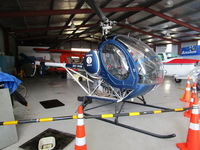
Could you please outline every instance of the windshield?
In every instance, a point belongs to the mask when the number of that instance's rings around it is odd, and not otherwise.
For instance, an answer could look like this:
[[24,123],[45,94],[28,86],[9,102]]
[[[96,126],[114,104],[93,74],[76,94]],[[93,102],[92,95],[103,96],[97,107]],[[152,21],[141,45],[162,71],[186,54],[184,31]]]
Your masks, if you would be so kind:
[[178,57],[178,55],[171,53],[167,52],[169,53],[166,53],[167,59]]
[[164,55],[161,53],[156,54],[158,55],[158,56],[161,60],[162,62],[164,59]]
[[115,77],[120,80],[123,80],[127,78],[129,74],[129,69],[128,64],[126,60],[126,58],[122,51],[119,48],[112,44],[107,44],[103,49],[103,60],[106,67],[109,73],[110,73]]
[[139,83],[144,84],[158,84],[162,82],[164,77],[163,66],[159,58],[155,53],[149,46],[142,42],[134,38],[121,35],[119,36],[117,36],[116,40],[117,40],[127,47],[127,49],[131,55],[136,64],[137,69],[139,74]]

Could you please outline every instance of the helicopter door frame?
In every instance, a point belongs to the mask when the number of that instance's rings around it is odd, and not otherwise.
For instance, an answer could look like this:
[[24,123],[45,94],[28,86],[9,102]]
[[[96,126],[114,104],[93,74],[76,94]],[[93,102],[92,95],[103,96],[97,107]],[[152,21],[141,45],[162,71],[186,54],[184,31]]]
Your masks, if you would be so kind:
[[[111,84],[112,86],[120,88],[133,89],[135,89],[137,85],[139,79],[137,71],[137,68],[130,55],[125,47],[119,42],[114,39],[110,39],[101,43],[98,49],[99,49],[99,56],[101,68],[101,72],[100,73],[102,77],[103,77],[105,81]],[[103,57],[103,51],[105,46],[110,44],[116,47],[122,52],[126,59],[129,70],[128,68],[129,73],[128,77],[122,80],[116,78],[114,75],[110,73],[106,66],[105,61]],[[122,86],[123,84],[123,88]]]

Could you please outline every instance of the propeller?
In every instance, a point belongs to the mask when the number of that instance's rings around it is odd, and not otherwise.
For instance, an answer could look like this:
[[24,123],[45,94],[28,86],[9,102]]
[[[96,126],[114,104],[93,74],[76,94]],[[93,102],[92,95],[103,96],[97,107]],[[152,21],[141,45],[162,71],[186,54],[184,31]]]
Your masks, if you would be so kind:
[[93,9],[94,9],[99,18],[104,22],[106,22],[107,18],[108,19],[103,13],[99,7],[98,7],[94,1],[95,0],[86,0],[86,3]]

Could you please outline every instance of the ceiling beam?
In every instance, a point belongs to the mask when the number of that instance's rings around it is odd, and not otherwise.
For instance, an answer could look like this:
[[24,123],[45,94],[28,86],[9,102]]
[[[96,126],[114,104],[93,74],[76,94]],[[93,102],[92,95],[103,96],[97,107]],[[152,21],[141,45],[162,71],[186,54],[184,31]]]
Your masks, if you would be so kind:
[[[74,9],[80,9],[83,5],[85,1],[86,0],[82,0],[80,1],[76,1],[78,2]],[[76,14],[71,14],[71,15],[67,20],[65,23],[65,26],[68,26],[73,19]],[[59,34],[60,36],[64,31],[64,29],[62,29]]]
[[190,25],[184,22],[177,19],[175,19],[171,17],[161,13],[152,9],[148,8],[146,8],[145,11],[160,17],[164,19],[168,20],[175,23],[185,27],[195,31],[200,32],[200,28]]
[[[163,0],[149,0],[145,2],[141,4],[140,3],[140,7],[147,8],[160,2],[161,1]],[[120,21],[124,20],[124,19],[129,17],[137,13],[139,13],[137,12],[139,11],[135,12],[130,11],[124,14],[119,17],[118,17],[114,20],[118,22]],[[127,8],[129,8],[128,6]]]
[[[68,34],[63,34],[61,35],[48,35],[40,36],[26,37],[17,38],[18,41],[22,40],[25,41],[29,40],[44,39],[53,39],[57,38],[62,39],[60,38],[65,39],[67,35],[70,35]],[[97,32],[88,32],[88,34],[95,34],[99,32]],[[87,36],[88,38],[88,35]]]
[[[175,16],[176,19],[181,19],[185,17],[190,17],[188,16],[196,14],[200,11],[198,10],[188,13],[183,14],[178,16]],[[154,23],[148,26],[151,26],[149,27],[159,26],[159,25],[167,23],[169,20],[162,20],[162,21],[155,23]],[[174,26],[174,29],[176,27],[180,27],[180,25],[175,24],[175,25],[169,27],[172,29],[173,29],[173,26]],[[191,24],[194,22],[192,21],[188,22],[184,22],[187,23]],[[166,29],[165,27],[164,29]]]
[[[53,10],[54,6],[55,0],[51,0],[50,9],[51,10]],[[47,23],[47,27],[51,27],[50,26],[51,15],[50,17],[49,15]],[[48,32],[47,30],[45,34],[46,34],[47,36]]]
[[[120,7],[116,8],[102,8],[102,11],[105,12],[113,12],[130,11],[145,11],[149,13],[153,14],[162,18],[170,21],[185,27],[195,31],[200,32],[200,28],[198,28],[194,26],[188,24],[182,21],[178,20],[166,15],[154,10],[149,8],[139,7]],[[55,15],[67,14],[72,14],[77,13],[75,14],[86,13],[91,13],[95,11],[91,9],[72,9],[70,10],[56,10],[38,11],[30,11],[16,12],[0,13],[0,17],[5,17],[5,16],[9,17],[20,16],[26,16],[49,15]],[[117,20],[119,20],[118,18]]]
[[[123,3],[118,7],[125,7],[134,1],[136,0],[127,0],[129,1]],[[86,24],[94,15],[95,17],[95,14],[91,14],[87,19],[82,22],[82,24]],[[104,1],[106,2],[101,5],[100,4],[100,8],[102,8],[106,7],[109,3],[110,2],[112,1],[108,0],[106,1]],[[108,18],[115,14],[117,12],[113,12],[111,13],[110,13],[107,15],[105,16]],[[71,37],[74,37],[74,33],[79,29],[77,28],[72,34],[73,36]],[[88,30],[92,29],[94,28],[90,28],[86,31],[90,31]],[[96,23],[99,24],[99,21]],[[85,32],[82,32],[83,35]],[[100,31],[100,30],[101,29],[97,30]]]
[[131,26],[122,24],[119,24],[117,25],[123,28],[125,28],[131,30],[135,32],[139,32],[144,34],[149,35],[153,37],[168,41],[172,42],[176,44],[179,44],[179,41],[177,41],[170,39],[159,36],[145,31],[135,28]]
[[[113,20],[120,22],[118,21],[125,20],[123,19],[130,17],[128,16],[132,16],[139,12],[140,11],[136,11],[134,12],[130,11],[124,14],[119,17],[118,17],[115,19]],[[139,7],[144,8],[150,7],[151,6],[161,1],[162,0],[150,0],[152,1],[148,1],[143,3],[139,5]],[[124,7],[128,5],[135,0],[130,1],[132,0],[130,0],[126,2],[119,6],[120,7]],[[117,12],[114,12],[109,14],[106,16],[108,18],[115,14]],[[93,28],[89,28],[88,30],[92,29]],[[98,21],[97,24],[99,23]],[[127,6],[126,8],[128,8]],[[83,33],[85,33],[84,31]]]
[[[185,0],[181,2],[177,4],[176,3],[173,7],[169,8],[166,8],[162,10],[160,10],[161,13],[165,13],[169,11],[177,8],[189,3],[193,2],[195,0]],[[152,14],[148,16],[136,21],[131,23],[132,24],[136,24],[148,19],[152,19],[151,18],[156,16]]]
[[[22,6],[19,0],[16,0],[17,4],[19,8],[20,13],[22,10]],[[29,26],[25,17],[26,16],[23,16],[23,20],[26,28],[29,28]],[[29,32],[27,35],[30,36]]]
[[45,35],[43,36],[37,36],[29,37],[17,38],[18,41],[24,40],[23,41],[31,40],[42,39],[52,39],[62,37],[65,35]]
[[[130,0],[128,1],[123,3],[118,7],[125,7],[135,1],[136,0]],[[108,18],[114,15],[116,12],[113,12],[111,13],[106,16]]]
[[[183,37],[200,37],[200,35],[199,34],[189,34],[189,33],[186,33],[181,31],[181,32],[176,32],[176,33],[175,32],[170,34],[173,39],[177,39],[177,40],[180,40],[180,38],[183,38]],[[148,39],[152,39],[152,37],[148,37],[148,38],[142,38],[142,40],[148,40]],[[154,32],[154,33],[159,33],[159,32]],[[178,36],[176,36],[176,34],[178,34]],[[175,36],[174,36],[175,35]]]
[[182,40],[181,43],[186,42],[192,42],[200,40],[200,38],[198,39],[194,39],[186,40]]
[[[0,14],[0,18],[7,17],[26,17],[41,16],[58,15],[75,14],[87,14],[94,13],[96,12],[92,9],[66,9],[62,10],[45,10],[29,11],[7,12],[1,12]],[[104,12],[120,12],[138,11],[144,10],[144,7],[120,7],[116,8],[102,8],[101,10]]]
[[[22,29],[20,29],[10,30],[9,32],[21,33],[28,32],[42,31],[55,30],[67,29],[71,29],[70,26],[54,26],[56,27],[51,27],[37,28]],[[92,27],[97,25],[95,24],[88,24],[84,25],[76,26],[77,28],[86,27]]]
[[[115,19],[115,21],[117,21],[118,22],[123,20],[138,13],[139,11],[135,12],[130,12],[126,13]],[[162,0],[155,0],[151,1],[145,2],[139,5],[142,7],[147,8],[160,2]],[[112,32],[116,32],[122,29],[120,28],[117,29]]]

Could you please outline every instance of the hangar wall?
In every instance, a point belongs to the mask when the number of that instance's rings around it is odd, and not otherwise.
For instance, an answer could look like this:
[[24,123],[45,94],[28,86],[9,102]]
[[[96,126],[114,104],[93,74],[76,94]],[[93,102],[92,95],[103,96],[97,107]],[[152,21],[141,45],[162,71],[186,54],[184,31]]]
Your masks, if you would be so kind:
[[[39,53],[34,51],[33,48],[50,48],[48,47],[41,47],[35,46],[37,47],[31,46],[18,46],[18,54],[23,53],[27,55],[28,56],[33,56],[38,58],[42,58],[48,60],[52,60],[56,62],[60,62],[60,54],[58,53],[50,53],[52,54],[46,53],[41,53],[41,52]],[[71,50],[71,48],[84,48],[97,49],[98,47],[98,43],[97,43],[86,41],[80,40],[82,41],[76,41],[66,42],[66,43],[59,47],[59,49]]]
[[80,41],[73,41],[64,43],[60,48],[60,49],[64,49],[79,48],[84,48],[97,49],[98,47],[98,43],[91,42],[83,40],[78,40]]
[[[183,48],[184,47],[196,45],[199,43],[197,41],[193,41],[191,42],[185,42],[181,43],[181,47]],[[163,46],[156,46],[156,53],[166,52],[166,45],[161,45]],[[178,54],[178,45],[172,45],[172,53],[177,54]]]
[[35,46],[37,47],[31,46],[18,46],[18,54],[23,53],[28,56],[32,56],[36,57],[40,58],[38,57],[43,58],[47,58],[45,59],[50,60],[50,54],[48,53],[44,53],[40,52],[40,53],[34,51],[33,48],[50,48],[48,47],[39,47]]
[[7,73],[11,73],[11,74],[15,71],[15,67],[16,57],[15,57],[17,53],[16,42],[15,38],[8,34],[7,31],[5,31],[1,26],[0,29],[0,71],[6,72]]
[[[156,46],[156,53],[166,52],[166,45],[161,45],[163,46]],[[178,54],[178,46],[176,45],[172,45],[172,51],[171,52],[175,54]]]
[[190,46],[197,45],[199,43],[196,41],[192,41],[194,42],[186,42],[181,44],[182,47]]

